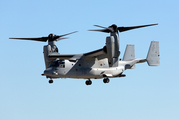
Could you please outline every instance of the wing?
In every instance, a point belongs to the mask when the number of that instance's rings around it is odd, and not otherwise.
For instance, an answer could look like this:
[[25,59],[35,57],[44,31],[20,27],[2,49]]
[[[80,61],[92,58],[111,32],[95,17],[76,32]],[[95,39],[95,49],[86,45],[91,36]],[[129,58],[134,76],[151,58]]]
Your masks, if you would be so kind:
[[84,56],[89,57],[98,57],[103,55],[107,55],[106,54],[103,49],[104,48],[100,49],[90,52],[84,54]]
[[75,61],[80,59],[83,55],[84,54],[60,54],[56,52],[49,54],[49,58],[54,59],[59,58],[60,59],[64,59],[75,60]]
[[99,49],[91,52],[90,52],[82,54],[60,54],[56,52],[49,54],[49,58],[54,59],[58,58],[61,59],[77,60],[81,59],[84,55],[84,57],[97,57],[102,56],[107,54],[102,50],[104,49]]
[[73,57],[75,55],[67,54],[63,54],[65,55],[61,54],[57,53],[58,52],[54,52],[50,54],[49,53],[49,58],[56,59],[56,58],[63,59],[69,59]]

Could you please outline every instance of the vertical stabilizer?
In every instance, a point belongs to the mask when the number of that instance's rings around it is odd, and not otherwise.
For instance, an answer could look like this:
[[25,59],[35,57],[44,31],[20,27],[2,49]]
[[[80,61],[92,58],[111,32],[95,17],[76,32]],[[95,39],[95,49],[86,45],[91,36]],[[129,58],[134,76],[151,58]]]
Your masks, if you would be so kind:
[[159,42],[157,41],[152,41],[150,45],[149,51],[147,57],[147,62],[149,66],[156,66],[160,65],[160,60],[159,55],[160,57],[159,52]]
[[126,47],[126,49],[123,57],[123,61],[131,60],[135,59],[135,54],[134,45],[129,45],[129,43]]
[[[123,61],[127,61],[135,59],[135,52],[134,45],[132,45],[128,44],[126,47],[126,49],[123,57]],[[134,65],[130,67],[130,69],[134,69],[135,67],[135,65]],[[129,69],[129,68],[128,67],[128,69]]]

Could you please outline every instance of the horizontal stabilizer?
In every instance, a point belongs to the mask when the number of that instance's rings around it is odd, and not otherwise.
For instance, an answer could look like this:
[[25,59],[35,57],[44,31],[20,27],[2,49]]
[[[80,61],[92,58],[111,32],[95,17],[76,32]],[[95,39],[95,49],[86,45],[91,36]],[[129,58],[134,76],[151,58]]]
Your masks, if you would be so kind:
[[159,52],[159,42],[157,41],[152,41],[150,45],[149,51],[147,57],[147,62],[149,66],[156,66],[160,65],[160,60],[159,55],[160,57]]

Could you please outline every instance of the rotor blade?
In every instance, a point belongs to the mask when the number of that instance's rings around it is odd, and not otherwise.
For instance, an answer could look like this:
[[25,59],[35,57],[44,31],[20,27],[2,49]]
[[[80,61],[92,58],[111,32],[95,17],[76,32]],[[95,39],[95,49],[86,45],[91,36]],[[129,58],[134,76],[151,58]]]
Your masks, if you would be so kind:
[[37,38],[10,38],[8,39],[13,39],[26,40],[32,40],[36,41],[45,42],[48,40],[48,37],[41,37]]
[[91,31],[95,31],[104,32],[108,33],[113,31],[113,29],[111,28],[109,28],[97,25],[94,25],[94,26],[102,28],[105,28],[103,29],[102,29],[98,30],[100,29],[96,30],[88,30]]
[[[102,28],[104,28],[104,29],[100,31],[102,32],[107,32],[107,33],[115,31],[113,29],[109,27],[105,27],[97,25],[94,25],[94,26]],[[99,31],[101,30],[96,30]]]
[[67,38],[59,38],[55,40],[58,41],[65,39],[69,39]]
[[94,26],[102,28],[109,29],[107,28],[102,26],[96,25],[94,25]]
[[157,25],[159,24],[151,24],[147,25],[144,25],[138,26],[124,27],[118,27],[118,29],[120,32],[129,31],[127,30],[137,29],[138,28],[152,26]]
[[58,36],[55,36],[59,38],[67,35],[72,34],[77,32],[79,31],[76,31],[66,34]]
[[49,37],[45,37],[33,38],[8,38],[10,39],[14,39],[27,40],[32,40],[36,41],[45,42],[48,40],[50,41],[54,41],[54,40],[58,41],[62,39],[67,39],[65,38],[59,38],[73,33],[75,33],[79,31],[74,31],[76,32],[73,32],[66,34],[58,36],[55,36],[52,38],[48,36]]
[[100,30],[87,30],[90,31],[96,31],[109,33],[111,31],[107,29],[102,29]]

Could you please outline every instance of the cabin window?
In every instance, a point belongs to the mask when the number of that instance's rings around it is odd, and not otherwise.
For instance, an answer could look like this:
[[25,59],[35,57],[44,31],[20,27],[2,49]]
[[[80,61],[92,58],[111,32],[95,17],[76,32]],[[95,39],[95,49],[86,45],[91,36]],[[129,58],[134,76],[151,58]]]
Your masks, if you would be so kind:
[[58,60],[59,66],[61,68],[65,68],[65,62],[61,60]]

